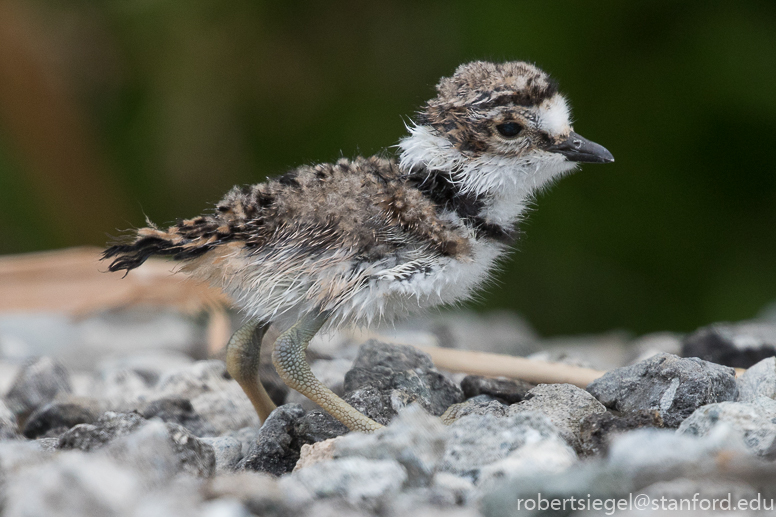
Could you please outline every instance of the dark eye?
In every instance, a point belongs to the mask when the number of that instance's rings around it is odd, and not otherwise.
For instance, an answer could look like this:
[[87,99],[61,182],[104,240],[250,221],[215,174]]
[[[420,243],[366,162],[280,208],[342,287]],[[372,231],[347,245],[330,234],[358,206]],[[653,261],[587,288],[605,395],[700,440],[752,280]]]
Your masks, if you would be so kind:
[[513,122],[508,122],[496,126],[497,131],[505,138],[513,138],[519,135],[523,128],[520,124]]

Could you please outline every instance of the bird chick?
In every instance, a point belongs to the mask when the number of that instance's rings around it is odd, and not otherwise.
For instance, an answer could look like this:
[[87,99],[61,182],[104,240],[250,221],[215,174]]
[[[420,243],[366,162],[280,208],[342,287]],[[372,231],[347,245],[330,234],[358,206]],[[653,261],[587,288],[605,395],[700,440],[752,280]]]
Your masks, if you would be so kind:
[[374,156],[301,167],[263,183],[232,189],[217,205],[213,213],[181,221],[167,229],[150,225],[135,231],[128,242],[110,246],[103,256],[112,259],[110,271],[135,269],[152,255],[169,256],[182,263],[182,269],[223,289],[245,313],[248,322],[233,335],[227,346],[227,367],[251,401],[263,421],[274,407],[258,376],[260,341],[271,323],[283,331],[275,343],[272,362],[285,383],[313,400],[352,430],[370,432],[382,427],[340,399],[314,377],[303,356],[310,340],[323,326],[368,325],[377,320],[391,320],[417,310],[464,300],[486,281],[496,262],[507,252],[516,235],[516,226],[535,193],[583,162],[606,163],[614,161],[608,150],[576,134],[571,127],[567,102],[547,74],[527,62],[494,63],[478,61],[459,66],[452,77],[440,79],[436,97],[426,103],[408,129],[409,135],[400,141],[398,161]]

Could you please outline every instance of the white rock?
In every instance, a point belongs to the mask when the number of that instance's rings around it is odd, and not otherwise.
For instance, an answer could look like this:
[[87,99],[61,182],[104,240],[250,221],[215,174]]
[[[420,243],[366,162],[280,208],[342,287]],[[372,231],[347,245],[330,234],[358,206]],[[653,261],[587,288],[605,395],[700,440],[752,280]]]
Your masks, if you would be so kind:
[[565,441],[554,438],[550,438],[533,444],[522,447],[512,452],[504,459],[483,467],[480,471],[477,487],[481,490],[486,490],[495,486],[500,480],[514,476],[526,476],[534,474],[542,474],[562,472],[576,463],[578,458],[575,452]]
[[739,402],[724,402],[706,405],[698,409],[678,427],[677,432],[681,434],[701,437],[709,435],[717,426],[728,426],[741,436],[747,447],[753,452],[768,459],[776,459],[776,400],[766,397],[760,397],[749,403]]
[[392,495],[398,493],[407,478],[407,474],[402,466],[395,460],[370,460],[358,457],[348,457],[315,464],[282,477],[280,483],[282,489],[287,492],[299,490],[294,485],[301,487],[313,498],[341,497],[353,505],[373,508]]
[[441,423],[440,419],[426,413],[420,405],[412,404],[400,411],[390,425],[371,434],[351,433],[337,438],[334,443],[334,458],[357,456],[373,459],[394,459],[406,468],[409,486],[420,486],[427,485],[445,451],[445,445],[449,429]]
[[146,494],[144,484],[135,471],[117,464],[106,457],[78,452],[66,452],[58,455],[54,461],[22,470],[8,479],[5,492],[4,517],[23,517],[36,516],[59,517],[82,517],[88,515],[127,515],[127,510],[135,506]]
[[439,465],[439,470],[446,471],[475,480],[478,478],[481,468],[505,458],[514,450],[552,438],[561,439],[558,430],[545,415],[537,412],[526,411],[512,416],[498,417],[491,415],[466,415],[449,426],[450,432],[443,458]]
[[227,436],[222,436],[218,437],[204,437],[200,438],[201,441],[211,446],[215,452],[216,468],[216,473],[232,472],[242,457],[242,446],[240,442],[234,438]]
[[748,368],[737,380],[739,392],[738,400],[741,402],[754,402],[758,397],[764,396],[772,399],[776,399],[776,357],[769,357]]

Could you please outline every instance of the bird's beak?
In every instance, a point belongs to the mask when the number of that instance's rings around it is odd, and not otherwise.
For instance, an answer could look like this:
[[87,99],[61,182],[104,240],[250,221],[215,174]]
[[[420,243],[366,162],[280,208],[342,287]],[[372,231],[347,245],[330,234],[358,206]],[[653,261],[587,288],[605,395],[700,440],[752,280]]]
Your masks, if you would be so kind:
[[607,149],[600,145],[591,141],[572,131],[566,139],[557,144],[551,146],[546,150],[564,155],[568,160],[573,162],[594,163],[609,163],[614,162],[614,157]]

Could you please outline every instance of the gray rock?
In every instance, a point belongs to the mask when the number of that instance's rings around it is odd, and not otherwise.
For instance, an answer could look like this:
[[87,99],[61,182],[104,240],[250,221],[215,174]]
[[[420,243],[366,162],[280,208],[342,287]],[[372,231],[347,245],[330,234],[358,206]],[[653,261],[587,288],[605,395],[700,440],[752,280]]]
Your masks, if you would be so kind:
[[223,390],[202,393],[190,400],[195,412],[200,415],[208,426],[214,429],[215,434],[222,434],[248,427],[259,427],[261,423],[250,401],[236,382],[232,381],[225,386]]
[[8,481],[5,491],[3,517],[19,517],[36,516],[59,517],[127,515],[147,493],[142,478],[132,469],[119,464],[105,456],[89,455],[77,452],[70,452],[59,455],[52,461],[19,470]]
[[660,481],[670,480],[680,477],[706,477],[724,473],[732,467],[738,472],[745,471],[741,463],[752,465],[755,459],[747,450],[739,434],[727,426],[718,426],[706,435],[700,437],[665,429],[640,429],[624,433],[614,437],[610,444],[608,455],[604,468],[632,486],[641,487]]
[[391,399],[390,395],[386,396],[377,388],[369,384],[361,388],[346,393],[343,399],[360,412],[365,415],[383,425],[387,425],[396,413],[396,411],[391,404]]
[[328,413],[320,410],[314,410],[308,412],[295,423],[294,433],[301,444],[311,444],[346,434],[350,431],[348,428]]
[[696,357],[716,363],[732,367],[747,368],[766,358],[776,356],[776,324],[756,322],[745,322],[747,323],[731,324],[720,323],[701,328],[685,338],[682,348],[682,357]]
[[467,477],[474,481],[478,479],[482,467],[507,457],[509,453],[524,446],[534,444],[542,440],[554,438],[560,439],[559,432],[546,416],[535,412],[525,412],[506,417],[498,417],[491,415],[468,415],[454,422],[449,428],[449,436],[443,458],[439,465],[439,470]]
[[143,405],[153,392],[146,378],[139,373],[129,369],[112,369],[99,371],[90,379],[88,391],[102,401],[106,410],[121,412],[136,410]]
[[556,437],[539,441],[530,445],[516,449],[503,459],[482,467],[479,474],[477,486],[480,491],[485,491],[498,485],[501,480],[513,477],[563,472],[577,462],[577,453],[563,440]]
[[442,494],[446,495],[447,502],[452,503],[445,506],[462,506],[466,504],[472,496],[475,486],[469,478],[457,476],[448,472],[436,472],[433,478],[431,488]]
[[746,370],[741,376],[737,378],[739,393],[738,400],[742,402],[754,402],[758,397],[764,396],[772,399],[776,399],[776,358],[770,357],[763,360]]
[[[14,380],[23,367],[22,365],[7,361],[0,360],[0,397],[4,396],[10,389]],[[0,349],[2,348],[3,340],[3,336],[0,334]],[[2,357],[1,352],[0,357]]]
[[71,393],[71,385],[68,372],[61,364],[48,357],[41,357],[24,366],[18,374],[5,398],[5,403],[18,418],[24,419],[33,411],[54,399],[58,393]]
[[216,457],[213,448],[208,444],[200,440],[180,425],[172,423],[165,423],[176,456],[179,464],[182,471],[195,476],[202,477],[210,477],[215,474],[216,464]]
[[93,408],[79,404],[67,402],[53,401],[39,408],[31,414],[25,423],[23,434],[28,438],[32,439],[49,435],[58,436],[72,427],[79,424],[90,424],[98,418]]
[[309,467],[296,471],[280,479],[280,487],[285,490],[299,490],[292,485],[296,485],[308,493],[310,498],[341,498],[355,506],[373,510],[377,508],[389,498],[399,492],[407,478],[406,470],[395,460],[373,460],[357,457],[348,457],[314,464]]
[[157,397],[182,397],[191,400],[203,393],[224,390],[231,384],[237,385],[236,381],[232,380],[228,373],[224,362],[219,360],[207,360],[205,361],[198,361],[192,364],[163,375],[155,388]]
[[446,412],[441,416],[441,420],[446,424],[450,424],[462,417],[472,414],[481,415],[491,415],[499,417],[505,417],[509,409],[509,406],[495,399],[488,395],[483,394],[469,399],[462,403],[454,404],[448,408]]
[[79,449],[83,451],[89,451],[101,448],[116,438],[128,435],[147,421],[137,412],[124,413],[106,412],[93,424],[80,424],[73,427],[59,437],[59,447],[63,449]]
[[198,509],[198,515],[202,517],[252,517],[256,515],[251,512],[240,502],[236,500],[227,498],[228,499],[218,499],[204,502]]
[[16,439],[20,437],[16,417],[10,409],[6,405],[0,398],[0,441]]
[[179,351],[159,349],[148,349],[146,350],[133,350],[132,353],[115,355],[104,358],[96,365],[95,370],[98,376],[105,376],[117,371],[131,371],[141,377],[147,386],[155,386],[162,376],[183,369],[195,362],[191,355]]
[[723,402],[704,406],[698,409],[679,426],[678,433],[695,436],[707,436],[716,425],[727,425],[731,427],[743,437],[744,442],[750,450],[767,459],[776,459],[776,400],[765,397],[761,397],[750,403],[734,402]]
[[219,437],[203,437],[199,439],[204,443],[210,445],[213,449],[215,456],[216,473],[231,472],[236,470],[238,463],[243,457],[241,444],[237,439],[227,436]]
[[683,335],[670,332],[656,332],[638,337],[629,343],[629,354],[627,364],[634,364],[650,358],[659,353],[668,353],[676,355],[681,355]]
[[512,404],[522,401],[526,395],[535,385],[521,380],[514,380],[503,378],[490,378],[474,375],[467,375],[461,382],[461,387],[465,397],[468,399],[484,394],[502,401],[507,404]]
[[334,458],[357,456],[372,459],[395,459],[406,469],[408,486],[428,486],[438,464],[444,454],[448,430],[439,419],[428,414],[418,404],[413,404],[401,410],[390,425],[371,434],[351,433],[337,440],[334,447]]
[[269,416],[261,428],[256,442],[252,445],[248,452],[238,465],[238,469],[264,472],[279,476],[292,471],[300,456],[299,451],[301,446],[294,435],[294,427],[297,420],[303,416],[304,410],[297,404],[288,404],[276,408]]
[[195,411],[191,403],[188,399],[177,397],[170,397],[156,400],[146,406],[142,413],[143,417],[147,419],[158,418],[163,421],[179,424],[185,428],[195,436],[213,436],[218,434],[213,426],[203,420],[201,416]]
[[[353,367],[345,376],[345,389],[348,395],[371,386],[379,392],[382,399],[380,405],[382,410],[376,420],[382,423],[390,420],[400,408],[416,401],[432,414],[439,416],[451,405],[463,401],[463,394],[459,387],[435,369],[429,355],[410,346],[386,344],[371,340],[361,346]],[[374,410],[378,404],[370,404],[370,408]]]
[[657,354],[651,358],[633,365],[612,370],[590,384],[586,389],[607,407],[622,412],[633,412],[643,410],[657,410],[667,427],[676,427],[696,409],[704,405],[724,401],[736,400],[737,388],[735,380],[735,371],[731,368],[722,366],[695,358],[682,358],[669,354]]
[[664,427],[658,411],[640,411],[617,416],[609,412],[591,414],[581,420],[580,429],[581,454],[588,456],[592,455],[605,454],[613,437],[624,432],[646,427],[655,428]]
[[314,500],[303,508],[303,513],[299,514],[299,517],[373,517],[375,514],[367,509],[361,508],[340,498],[327,498]]
[[[381,367],[396,372],[411,370],[418,368],[428,370],[434,369],[433,363],[429,355],[411,346],[384,343],[374,340],[370,340],[360,346],[357,356],[353,364],[353,368],[375,369]],[[355,388],[346,386],[346,391]]]
[[221,436],[228,436],[237,440],[241,445],[241,454],[243,457],[247,454],[249,450],[258,439],[260,429],[258,425],[254,427],[245,427],[238,430],[229,432]]
[[131,466],[137,471],[142,473],[147,483],[156,486],[165,483],[175,475],[182,473],[198,477],[210,477],[215,473],[216,460],[213,448],[190,433],[185,428],[173,423],[166,423],[157,420],[153,421],[145,421],[130,433],[115,439],[97,453],[107,455],[123,465]]
[[276,477],[265,473],[243,471],[243,472],[219,474],[203,487],[205,497],[209,499],[223,498],[239,501],[254,515],[273,517],[282,517],[294,515],[287,506],[284,495],[280,488]]
[[578,452],[582,450],[580,439],[580,423],[586,417],[593,414],[606,412],[606,408],[591,395],[587,392],[571,384],[540,384],[528,392],[525,400],[509,407],[509,414],[518,414],[522,412],[538,412],[548,417],[558,430],[563,439]]

